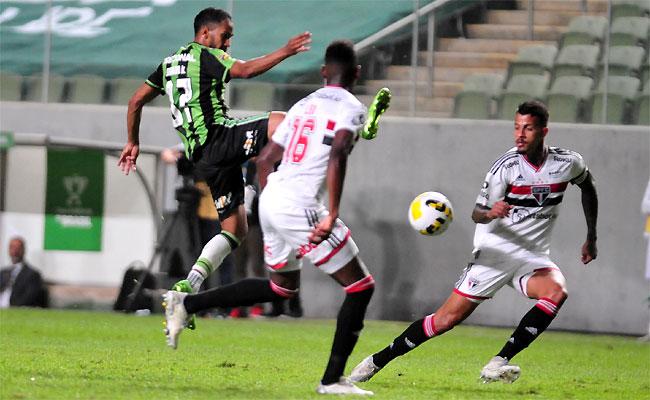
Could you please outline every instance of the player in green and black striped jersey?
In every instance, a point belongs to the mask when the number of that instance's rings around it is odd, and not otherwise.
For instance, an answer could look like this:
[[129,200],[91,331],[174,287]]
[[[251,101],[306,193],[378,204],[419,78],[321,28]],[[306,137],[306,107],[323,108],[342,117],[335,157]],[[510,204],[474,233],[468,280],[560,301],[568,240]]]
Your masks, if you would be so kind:
[[226,53],[233,35],[233,23],[230,15],[221,9],[206,8],[197,14],[194,21],[194,40],[163,60],[159,66],[137,90],[129,102],[127,117],[128,141],[122,151],[118,164],[126,174],[134,168],[139,152],[139,129],[142,107],[158,95],[165,95],[169,98],[173,125],[183,142],[187,157],[193,162],[196,173],[208,183],[219,214],[222,231],[206,244],[186,280],[175,285],[175,290],[197,291],[203,281],[243,239],[247,232],[246,214],[243,203],[243,179],[240,165],[249,158],[256,156],[268,140],[284,117],[284,112],[272,112],[243,119],[233,119],[228,116],[228,108],[224,101],[225,85],[233,78],[251,78],[264,72],[291,56],[309,50],[311,35],[308,31],[294,36],[283,46],[269,54],[246,61],[234,59]]

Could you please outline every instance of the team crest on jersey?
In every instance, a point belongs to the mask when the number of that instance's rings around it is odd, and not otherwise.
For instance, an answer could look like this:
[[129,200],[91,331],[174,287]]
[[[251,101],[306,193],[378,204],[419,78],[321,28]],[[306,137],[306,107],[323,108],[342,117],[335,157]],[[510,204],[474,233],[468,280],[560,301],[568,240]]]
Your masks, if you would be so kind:
[[540,207],[549,196],[551,192],[551,188],[550,185],[545,185],[543,186],[532,186],[531,191],[531,193]]

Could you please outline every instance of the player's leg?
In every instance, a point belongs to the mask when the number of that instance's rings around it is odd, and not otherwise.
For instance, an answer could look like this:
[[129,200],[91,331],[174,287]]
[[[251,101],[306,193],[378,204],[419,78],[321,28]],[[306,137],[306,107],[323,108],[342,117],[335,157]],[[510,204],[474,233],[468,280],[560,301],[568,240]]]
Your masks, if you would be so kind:
[[414,322],[409,327],[393,340],[391,344],[380,351],[366,358],[354,368],[350,376],[351,380],[360,382],[368,380],[394,359],[409,352],[430,339],[443,334],[462,322],[475,310],[479,303],[471,300],[467,297],[453,291],[445,302],[436,312]]
[[555,268],[542,270],[535,272],[529,277],[525,286],[527,296],[534,299],[537,299],[537,303],[523,317],[518,326],[497,356],[510,360],[517,354],[531,344],[541,333],[545,331],[557,314],[560,308],[567,298],[566,282],[564,277],[560,270]]

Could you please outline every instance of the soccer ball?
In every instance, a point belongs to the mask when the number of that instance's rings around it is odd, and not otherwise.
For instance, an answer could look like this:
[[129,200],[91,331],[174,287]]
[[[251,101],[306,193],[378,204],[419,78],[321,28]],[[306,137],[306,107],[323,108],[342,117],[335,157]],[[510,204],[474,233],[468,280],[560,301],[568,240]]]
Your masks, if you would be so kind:
[[410,204],[408,214],[409,222],[413,228],[423,235],[432,236],[440,235],[446,230],[453,220],[453,209],[451,204],[447,197],[440,193],[436,192],[424,192],[416,197]]

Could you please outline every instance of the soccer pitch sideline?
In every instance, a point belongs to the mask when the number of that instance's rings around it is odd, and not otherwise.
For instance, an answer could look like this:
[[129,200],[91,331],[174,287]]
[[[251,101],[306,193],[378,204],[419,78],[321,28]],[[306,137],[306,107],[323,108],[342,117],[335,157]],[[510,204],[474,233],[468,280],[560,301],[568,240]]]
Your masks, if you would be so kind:
[[[178,351],[165,347],[161,315],[142,317],[113,313],[49,310],[11,309],[0,312],[0,399],[293,399],[324,398],[314,392],[327,360],[334,329],[334,320],[215,320],[199,319],[197,331],[183,331]],[[480,383],[478,377],[481,368],[500,348],[511,330],[460,326],[448,334],[429,342],[388,366],[371,381],[359,385],[375,392],[376,399],[650,399],[650,345],[625,337],[548,332],[514,360],[522,367],[522,377],[512,385]],[[348,366],[347,372],[365,356],[387,344],[408,325],[400,322],[368,321]]]

